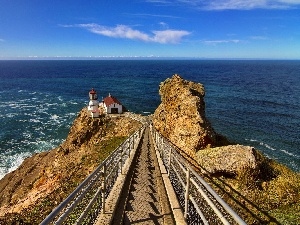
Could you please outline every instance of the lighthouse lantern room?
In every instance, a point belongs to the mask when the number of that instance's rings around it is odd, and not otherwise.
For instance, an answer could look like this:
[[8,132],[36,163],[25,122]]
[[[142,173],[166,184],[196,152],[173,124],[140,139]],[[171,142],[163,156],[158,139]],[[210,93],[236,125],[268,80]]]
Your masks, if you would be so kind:
[[89,98],[88,111],[89,117],[96,118],[94,117],[99,117],[100,113],[99,108],[99,102],[98,100],[96,91],[95,91],[93,87],[92,89],[89,93]]

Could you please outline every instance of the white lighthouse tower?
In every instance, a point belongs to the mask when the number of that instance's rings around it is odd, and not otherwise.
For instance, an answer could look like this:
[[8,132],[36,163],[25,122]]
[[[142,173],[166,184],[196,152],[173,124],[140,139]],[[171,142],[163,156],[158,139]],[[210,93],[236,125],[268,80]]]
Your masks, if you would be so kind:
[[96,99],[98,99],[96,91],[95,91],[93,87],[92,89],[89,93],[89,97],[90,101],[89,102],[88,109],[89,117],[96,118],[94,117],[99,117],[100,112],[99,109],[99,101]]

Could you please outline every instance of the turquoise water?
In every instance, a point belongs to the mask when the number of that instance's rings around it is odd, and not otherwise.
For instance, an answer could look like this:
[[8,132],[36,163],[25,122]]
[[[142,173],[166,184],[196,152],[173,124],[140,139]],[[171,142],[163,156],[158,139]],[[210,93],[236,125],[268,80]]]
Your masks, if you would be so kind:
[[254,146],[268,156],[281,162],[296,171],[300,171],[300,94],[300,61],[274,61],[236,60],[232,61],[216,60],[115,60],[83,61],[0,61],[0,178],[9,172],[17,168],[24,159],[35,153],[49,150],[59,145],[66,137],[73,121],[77,114],[88,102],[88,92],[92,87],[96,89],[100,98],[105,97],[110,93],[115,96],[131,111],[137,113],[153,113],[160,102],[158,91],[160,82],[176,73],[180,74],[183,78],[204,84],[206,91],[206,114],[216,131],[227,136],[231,140],[242,144]]

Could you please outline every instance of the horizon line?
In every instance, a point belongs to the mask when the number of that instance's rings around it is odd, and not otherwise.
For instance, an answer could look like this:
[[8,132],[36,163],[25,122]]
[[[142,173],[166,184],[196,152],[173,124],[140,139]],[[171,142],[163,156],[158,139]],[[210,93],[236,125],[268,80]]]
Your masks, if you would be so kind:
[[14,57],[6,57],[0,56],[0,61],[11,60],[26,60],[30,61],[39,60],[154,60],[152,59],[161,60],[166,60],[171,59],[176,60],[182,60],[186,59],[191,60],[296,60],[294,61],[300,60],[300,58],[282,58],[260,57],[248,57],[250,58],[244,57],[196,57],[190,56],[192,57],[182,56],[183,57],[177,56],[28,56],[22,57],[24,56]]

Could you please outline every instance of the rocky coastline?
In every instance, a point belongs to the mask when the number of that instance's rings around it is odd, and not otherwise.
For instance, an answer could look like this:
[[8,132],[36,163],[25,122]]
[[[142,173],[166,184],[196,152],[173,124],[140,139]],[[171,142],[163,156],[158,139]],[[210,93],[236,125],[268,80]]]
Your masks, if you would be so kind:
[[211,125],[205,115],[205,105],[204,98],[205,94],[204,85],[185,80],[179,75],[175,74],[160,84],[159,93],[161,97],[161,103],[156,110],[153,116],[153,126],[176,146],[187,159],[189,159],[198,170],[226,201],[246,220],[247,224],[298,224],[300,216],[300,174],[292,171],[286,167],[266,157],[258,150],[252,147],[231,143],[223,136],[217,133]]
[[90,118],[87,113],[87,109],[83,108],[79,113],[77,117],[74,121],[66,140],[58,147],[49,151],[37,154],[25,159],[18,169],[6,175],[0,181],[0,225],[5,224],[38,224],[44,218],[84,180],[96,167],[100,163],[120,144],[131,134],[143,125],[136,119],[144,119],[137,115],[131,115],[112,117],[104,115],[98,118]]
[[[193,160],[195,166],[202,175],[225,200],[250,224],[296,224],[300,216],[300,175],[273,160],[267,158],[256,149],[250,146],[244,146],[231,143],[223,136],[215,131],[206,117],[205,112],[205,90],[203,85],[185,80],[179,75],[175,74],[160,84],[159,93],[161,97],[161,103],[151,117],[154,127],[173,143],[186,158]],[[37,224],[75,188],[116,147],[128,136],[143,125],[140,121],[150,118],[134,114],[113,117],[103,115],[98,118],[89,118],[85,107],[79,113],[73,124],[65,141],[55,149],[34,155],[26,159],[18,169],[6,175],[0,182],[0,224]]]

